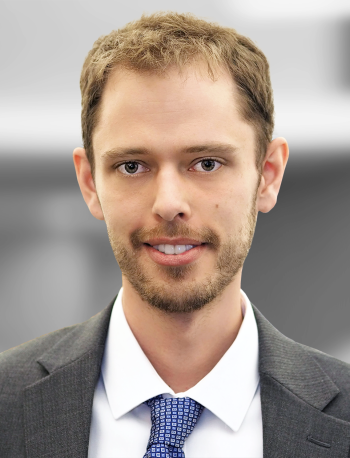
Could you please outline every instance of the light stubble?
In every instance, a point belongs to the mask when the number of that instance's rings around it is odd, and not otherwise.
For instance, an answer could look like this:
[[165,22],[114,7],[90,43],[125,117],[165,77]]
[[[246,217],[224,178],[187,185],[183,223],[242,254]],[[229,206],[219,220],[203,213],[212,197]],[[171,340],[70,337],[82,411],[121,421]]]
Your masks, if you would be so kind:
[[[173,222],[163,223],[152,229],[139,228],[130,235],[130,243],[127,245],[114,234],[112,228],[107,226],[108,235],[116,259],[122,272],[142,299],[152,306],[166,313],[189,313],[201,309],[218,297],[233,280],[242,267],[250,249],[255,231],[257,217],[256,204],[257,189],[256,191],[251,206],[236,233],[230,236],[227,241],[222,241],[217,233],[207,226],[199,231],[192,229],[184,223]],[[208,249],[217,251],[217,261],[214,269],[204,280],[198,281],[189,278],[195,267],[195,263],[181,266],[157,266],[156,272],[168,278],[169,282],[160,281],[159,277],[151,275],[141,263],[139,257],[140,250],[145,242],[150,238],[163,237],[178,237],[189,238],[206,242]]]

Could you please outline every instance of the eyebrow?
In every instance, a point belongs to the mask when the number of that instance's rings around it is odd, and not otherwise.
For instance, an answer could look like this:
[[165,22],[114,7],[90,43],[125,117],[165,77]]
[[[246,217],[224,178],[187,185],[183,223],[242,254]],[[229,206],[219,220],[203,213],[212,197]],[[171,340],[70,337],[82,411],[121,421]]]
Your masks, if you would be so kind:
[[[229,154],[233,154],[239,149],[233,145],[224,143],[216,143],[190,146],[182,149],[180,152],[182,153],[191,154],[199,153],[218,154],[222,153]],[[116,159],[120,157],[132,157],[142,155],[148,155],[152,152],[146,148],[138,147],[133,147],[125,148],[121,147],[117,147],[103,153],[101,157],[104,159]]]

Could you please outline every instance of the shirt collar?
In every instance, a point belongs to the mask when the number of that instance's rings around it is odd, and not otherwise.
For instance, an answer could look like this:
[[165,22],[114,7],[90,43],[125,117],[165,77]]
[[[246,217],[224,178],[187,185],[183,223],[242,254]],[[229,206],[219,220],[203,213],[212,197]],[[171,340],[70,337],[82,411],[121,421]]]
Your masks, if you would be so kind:
[[114,418],[117,419],[150,398],[159,395],[182,397],[188,396],[200,403],[224,422],[234,431],[238,431],[253,399],[259,383],[258,358],[258,331],[252,307],[248,298],[241,289],[242,309],[244,318],[238,334],[234,342],[214,368],[196,385],[184,393],[175,393],[160,377],[144,353],[133,334],[126,320],[122,305],[122,287],[114,304],[112,312],[101,370],[108,401]]

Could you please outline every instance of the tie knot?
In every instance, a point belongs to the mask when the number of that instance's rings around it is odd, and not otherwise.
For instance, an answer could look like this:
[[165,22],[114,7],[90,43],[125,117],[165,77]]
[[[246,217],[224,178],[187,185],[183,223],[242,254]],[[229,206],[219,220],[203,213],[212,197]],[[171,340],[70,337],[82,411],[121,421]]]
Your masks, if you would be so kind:
[[[163,445],[167,447],[173,447],[181,450],[185,441],[193,430],[195,425],[203,410],[203,406],[189,397],[181,398],[164,398],[160,395],[146,401],[151,409],[151,416],[152,424],[151,433],[147,449],[154,445]],[[183,456],[181,453],[177,456]]]

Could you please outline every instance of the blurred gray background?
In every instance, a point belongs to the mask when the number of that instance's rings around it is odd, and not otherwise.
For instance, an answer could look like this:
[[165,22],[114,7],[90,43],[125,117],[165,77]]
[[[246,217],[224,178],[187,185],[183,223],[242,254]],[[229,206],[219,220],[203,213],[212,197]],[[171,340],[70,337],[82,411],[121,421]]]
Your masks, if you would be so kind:
[[280,2],[274,0],[158,1],[21,0],[0,0],[0,40],[1,52],[0,99],[0,351],[61,327],[85,320],[106,306],[121,287],[121,275],[110,248],[104,223],[94,220],[81,197],[73,169],[72,152],[74,147],[81,146],[79,77],[83,60],[96,38],[148,12],[159,10],[187,11],[234,28],[252,38],[265,53],[270,61],[276,108],[276,136],[282,135],[288,139],[291,154],[277,206],[271,213],[260,215],[252,248],[244,267],[243,288],[251,300],[279,330],[291,338],[350,362],[350,243],[350,196],[350,1],[299,0]]

